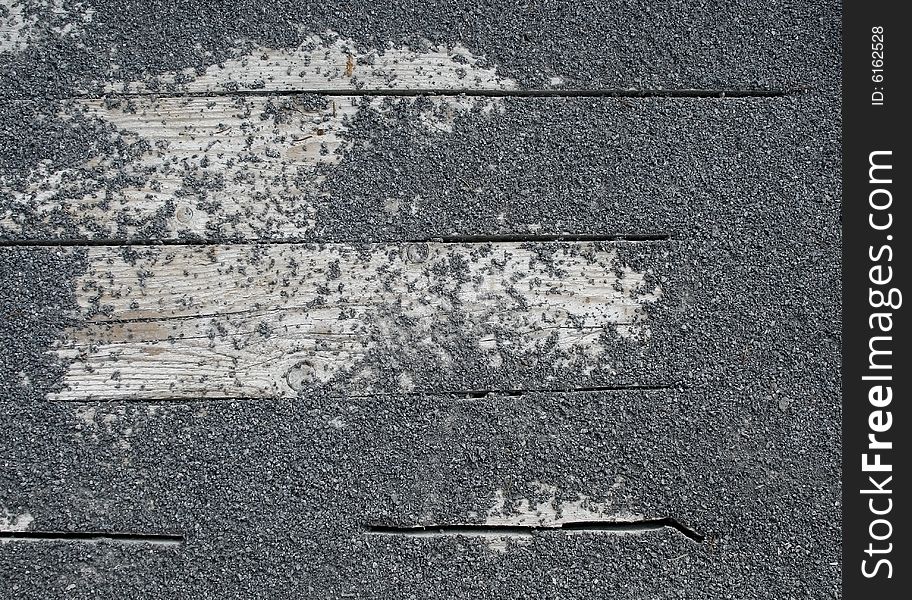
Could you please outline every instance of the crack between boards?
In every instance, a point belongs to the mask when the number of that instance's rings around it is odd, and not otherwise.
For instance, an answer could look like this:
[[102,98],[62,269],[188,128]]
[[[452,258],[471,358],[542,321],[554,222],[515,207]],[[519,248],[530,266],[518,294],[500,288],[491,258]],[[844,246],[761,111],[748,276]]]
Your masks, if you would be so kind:
[[[342,392],[325,394],[325,398],[336,399],[349,398],[353,399],[392,398],[436,397],[469,400],[502,397],[521,397],[529,393],[544,394],[560,394],[583,393],[614,392],[684,391],[689,388],[685,382],[676,382],[672,384],[650,385],[627,385],[512,389],[475,389],[471,390],[400,392],[372,393],[363,394]],[[69,399],[51,400],[56,403],[83,404],[110,403],[133,404],[187,404],[233,402],[266,402],[308,397],[304,394],[297,396],[236,396],[214,397],[179,397],[125,398],[112,398],[96,397],[81,399]]]
[[0,543],[13,541],[34,542],[74,542],[91,543],[108,542],[120,544],[142,544],[158,546],[180,546],[186,541],[182,535],[164,534],[147,534],[120,532],[81,532],[59,531],[0,531]]
[[[316,88],[276,90],[248,89],[228,90],[224,89],[188,91],[167,90],[109,91],[102,93],[79,93],[57,97],[56,100],[103,100],[107,98],[146,98],[167,99],[221,97],[265,97],[311,95],[334,97],[378,96],[383,97],[445,96],[508,98],[609,98],[632,99],[665,98],[700,99],[723,99],[778,98],[801,95],[814,91],[813,86],[801,84],[784,88],[763,89],[759,88],[709,88],[641,89],[617,88],[595,89],[571,88],[565,89],[492,89],[447,88],[398,89],[382,88]],[[21,97],[12,100],[16,102],[30,102],[31,98]]]
[[369,241],[359,240],[334,240],[316,241],[312,239],[296,238],[275,240],[253,239],[249,240],[229,239],[220,240],[176,239],[148,239],[144,240],[107,238],[89,239],[64,238],[58,239],[0,239],[0,247],[65,247],[184,246],[280,245],[333,244],[391,245],[396,244],[435,243],[451,244],[464,243],[505,243],[578,242],[608,242],[619,241],[642,242],[667,241],[674,239],[672,234],[664,233],[623,234],[508,234],[439,236],[435,237]]
[[696,543],[702,543],[706,536],[670,517],[655,519],[646,519],[635,521],[581,521],[569,522],[553,525],[498,525],[462,524],[431,526],[405,526],[365,525],[364,534],[371,535],[414,537],[439,537],[458,536],[499,537],[530,537],[537,533],[555,532],[574,533],[630,533],[637,534],[670,529],[677,532]]

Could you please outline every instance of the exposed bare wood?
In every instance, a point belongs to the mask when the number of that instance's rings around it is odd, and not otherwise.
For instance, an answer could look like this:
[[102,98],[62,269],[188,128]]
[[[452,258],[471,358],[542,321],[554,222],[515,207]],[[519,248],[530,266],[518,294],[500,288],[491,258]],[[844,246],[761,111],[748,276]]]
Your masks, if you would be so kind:
[[156,93],[164,90],[186,93],[211,93],[253,90],[277,92],[343,90],[512,90],[518,87],[514,80],[498,75],[494,67],[462,46],[430,46],[420,49],[391,46],[379,49],[366,49],[332,31],[310,36],[297,47],[278,49],[263,47],[238,47],[235,57],[200,73],[193,69],[166,73],[154,78],[154,86],[148,81],[118,81],[107,84],[107,90],[120,93]]
[[86,27],[91,23],[94,12],[93,8],[82,2],[71,2],[63,0],[49,0],[39,10],[33,5],[27,7],[25,0],[0,0],[0,52],[18,52],[27,48],[36,36],[40,37],[49,35],[63,39],[82,35]]
[[[71,362],[60,399],[148,399],[200,397],[271,397],[293,395],[304,391],[342,386],[350,393],[400,392],[463,389],[468,382],[519,379],[520,383],[543,385],[560,378],[553,371],[598,372],[602,378],[612,376],[612,353],[641,351],[649,342],[648,306],[664,293],[646,271],[634,271],[617,255],[632,243],[537,243],[374,245],[156,247],[136,251],[110,247],[88,248],[88,269],[75,286],[85,325],[71,331],[57,352]],[[536,383],[528,371],[538,366],[544,373]]]
[[[36,222],[66,219],[71,237],[120,239],[126,237],[174,238],[188,235],[207,238],[228,236],[248,240],[305,239],[315,226],[318,199],[327,197],[319,188],[327,169],[338,163],[350,142],[345,134],[355,113],[366,108],[393,115],[399,103],[415,104],[416,98],[401,98],[392,103],[382,98],[291,96],[278,98],[230,97],[143,99],[124,101],[83,100],[68,109],[72,118],[96,118],[114,127],[110,140],[100,140],[98,154],[83,164],[52,172],[38,164],[24,186],[0,180],[0,192],[11,196],[7,213],[0,216],[0,227],[14,231],[26,224],[26,230],[34,231]],[[416,114],[417,124],[431,132],[449,131],[456,116],[471,111],[483,114],[499,107],[499,100],[450,97],[420,100],[422,108]]]
[[11,52],[20,50],[25,47],[27,42],[28,28],[29,23],[24,13],[22,6],[12,0],[3,0],[0,4],[0,52],[9,51]]

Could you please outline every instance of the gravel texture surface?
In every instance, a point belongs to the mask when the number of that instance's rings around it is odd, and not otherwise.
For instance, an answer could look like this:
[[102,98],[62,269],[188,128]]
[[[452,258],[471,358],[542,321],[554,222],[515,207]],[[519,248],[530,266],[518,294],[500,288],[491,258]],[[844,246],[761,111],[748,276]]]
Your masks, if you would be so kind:
[[[50,17],[39,10],[28,45],[0,56],[0,210],[22,218],[3,226],[0,258],[0,598],[244,597],[401,598],[837,598],[840,544],[840,162],[838,6],[832,3],[560,3],[547,8],[399,3],[230,3],[216,8],[193,3],[85,2],[78,13]],[[105,185],[82,172],[88,191],[117,192],[119,168],[145,150],[127,144],[113,125],[82,115],[68,97],[112,71],[125,80],[220,62],[238,38],[275,47],[294,46],[306,32],[332,29],[367,46],[461,43],[529,90],[560,74],[569,88],[787,88],[810,85],[803,93],[771,98],[507,98],[496,115],[463,114],[448,133],[410,127],[412,103],[396,108],[393,120],[369,109],[356,114],[341,161],[327,169],[320,189],[331,194],[308,241],[376,242],[462,236],[541,235],[669,234],[676,266],[665,275],[675,326],[653,334],[670,370],[656,373],[668,389],[487,395],[401,394],[361,398],[314,394],[293,400],[99,404],[56,403],[46,400],[66,368],[47,353],[77,322],[75,278],[85,270],[85,252],[77,247],[16,247],[16,240],[70,238],[86,228],[66,210],[35,216],[8,194],[40,176],[101,156],[113,159]],[[511,501],[542,494],[532,481],[557,487],[556,503],[586,496],[609,504],[615,513],[675,519],[706,538],[699,543],[670,528],[628,535],[540,533],[501,552],[475,537],[419,538],[366,535],[364,526],[483,522],[499,492]],[[2,539],[14,528],[63,532],[116,531],[183,535],[181,546]],[[420,200],[420,211],[392,219],[382,209],[390,196]],[[170,207],[141,230],[154,239]]]

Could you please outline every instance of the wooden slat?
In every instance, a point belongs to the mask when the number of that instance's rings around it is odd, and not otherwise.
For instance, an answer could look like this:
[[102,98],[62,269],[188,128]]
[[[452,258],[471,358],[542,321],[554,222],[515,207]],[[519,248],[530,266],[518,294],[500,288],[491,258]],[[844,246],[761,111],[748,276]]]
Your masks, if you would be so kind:
[[786,179],[788,170],[770,157],[764,146],[792,135],[774,99],[714,102],[712,112],[695,100],[667,99],[429,98],[303,97],[223,97],[82,101],[62,109],[61,127],[98,133],[102,127],[73,125],[93,118],[111,131],[91,143],[82,159],[53,166],[37,162],[29,172],[0,178],[0,196],[5,196],[0,215],[0,237],[9,240],[121,240],[294,241],[388,241],[464,234],[517,233],[647,234],[667,232],[680,224],[701,198],[733,193],[726,182],[732,164],[756,164],[768,179]]
[[39,58],[32,68],[47,68],[69,41],[93,58],[91,64],[65,63],[75,80],[71,93],[112,91],[187,93],[244,90],[277,92],[334,89],[414,89],[433,90],[588,89],[789,88],[819,77],[820,64],[833,69],[838,54],[822,47],[820,32],[838,24],[838,7],[830,0],[814,0],[784,9],[774,4],[730,3],[709,8],[684,0],[648,5],[638,2],[597,6],[579,3],[532,11],[521,9],[511,2],[452,7],[441,13],[422,3],[406,3],[395,8],[359,2],[344,8],[303,0],[269,10],[234,2],[210,6],[170,6],[165,11],[138,1],[118,4],[31,2],[27,13],[17,0],[1,0],[9,14],[0,20],[0,48],[16,52],[32,49]]
[[496,111],[501,102],[496,99],[446,98],[427,99],[401,98],[392,103],[382,98],[293,96],[280,98],[242,97],[171,98],[122,101],[79,101],[67,111],[82,118],[98,119],[116,128],[110,140],[98,140],[103,150],[81,165],[49,172],[38,166],[25,186],[5,187],[0,179],[0,192],[10,194],[9,211],[0,217],[0,227],[12,231],[26,227],[20,238],[38,230],[36,221],[69,221],[67,235],[85,238],[132,238],[227,237],[246,239],[308,239],[315,235],[318,205],[328,199],[321,186],[327,172],[341,161],[353,143],[348,131],[352,120],[361,110],[373,110],[388,116],[390,127],[409,124],[396,112],[404,105],[422,104],[413,116],[428,135],[449,131],[458,115]]
[[[100,227],[103,236],[115,238],[134,234],[164,210],[165,225],[158,233],[164,237],[226,233],[232,230],[252,237],[268,223],[277,221],[281,231],[307,231],[312,225],[313,206],[292,201],[315,191],[318,166],[336,161],[344,117],[356,111],[351,99],[326,100],[307,106],[293,99],[279,104],[273,117],[259,117],[273,103],[267,99],[191,98],[113,105],[98,101],[80,102],[75,111],[112,124],[121,132],[123,143],[77,167],[36,176],[26,190],[8,190],[22,206],[33,207],[41,219],[60,211],[79,224],[75,235],[92,237],[91,229]],[[184,195],[186,177],[199,180],[199,193]],[[21,214],[11,210],[2,224],[13,228]],[[137,149],[139,158],[132,160],[123,156],[127,148]],[[200,200],[214,208],[209,211],[199,209]],[[293,210],[282,211],[283,204],[295,205]]]
[[[271,403],[212,401],[186,403],[45,403],[33,408],[0,403],[0,410],[17,416],[5,433],[10,446],[0,458],[0,519],[18,523],[27,531],[120,532],[184,536],[185,543],[175,546],[65,541],[0,541],[4,576],[25,588],[47,578],[74,582],[99,597],[138,576],[146,589],[156,586],[185,590],[223,576],[226,568],[261,567],[263,581],[276,581],[293,572],[283,591],[295,595],[316,584],[328,597],[398,596],[407,578],[432,555],[456,582],[483,576],[490,590],[500,590],[504,572],[484,568],[493,562],[517,577],[545,559],[569,573],[610,568],[620,562],[654,561],[646,571],[658,591],[667,581],[667,573],[691,562],[701,565],[709,548],[668,529],[631,534],[557,532],[506,541],[471,535],[416,538],[365,535],[366,525],[482,523],[549,526],[572,518],[608,522],[670,515],[703,532],[717,526],[717,507],[729,500],[712,494],[694,503],[694,487],[703,488],[705,459],[694,451],[716,440],[703,426],[666,426],[692,415],[692,402],[665,390],[485,397],[472,400],[435,396],[329,399],[309,405],[295,398]],[[250,579],[226,578],[222,594],[241,597]],[[319,561],[301,559],[313,551],[352,571],[324,570]],[[663,458],[678,458],[671,470]],[[370,568],[373,562],[398,568]]]
[[651,268],[632,269],[621,255],[646,245],[656,268],[665,269],[672,259],[663,243],[546,243],[337,245],[197,246],[128,250],[112,247],[87,248],[89,269],[75,284],[85,324],[69,332],[57,353],[72,362],[57,399],[125,398],[272,397],[304,393],[319,388],[343,388],[352,393],[400,392],[525,387],[573,387],[578,384],[569,373],[586,373],[602,383],[649,384],[634,371],[617,371],[616,354],[640,358],[650,345],[649,307],[664,296]]
[[441,46],[417,50],[406,47],[388,47],[380,51],[359,49],[360,45],[333,32],[327,32],[321,35],[312,35],[296,47],[279,49],[263,47],[237,52],[237,56],[207,68],[201,73],[192,68],[179,71],[166,72],[156,77],[153,89],[147,81],[111,81],[104,87],[107,92],[139,94],[158,93],[163,89],[179,91],[183,93],[212,93],[251,90],[275,92],[295,91],[360,90],[473,90],[506,91],[518,89],[515,80],[498,75],[494,66],[483,66],[484,60],[460,45],[451,47]]
[[[688,452],[711,442],[703,438],[715,426],[677,427],[673,423],[688,416],[690,400],[670,390],[623,390],[598,392],[499,394],[473,399],[433,395],[407,395],[317,400],[311,405],[294,398],[267,403],[243,401],[49,403],[27,409],[0,402],[0,408],[18,417],[8,432],[11,445],[1,464],[27,463],[28,468],[0,472],[0,532],[69,531],[144,532],[149,535],[183,536],[190,547],[227,535],[234,539],[260,535],[269,528],[251,531],[246,519],[294,516],[293,532],[320,534],[333,544],[345,545],[363,537],[371,525],[479,524],[494,527],[517,526],[553,527],[581,521],[608,523],[672,517],[706,534],[712,531],[714,513],[706,507],[688,505],[688,491],[680,486],[702,467],[699,457]],[[301,467],[306,467],[286,493],[320,484],[321,477],[338,484],[323,490],[323,501],[312,505],[306,496],[290,497],[267,516],[276,481],[283,481]],[[237,488],[247,488],[251,495],[230,503],[209,503],[209,499]],[[43,468],[25,459],[40,448],[47,458]],[[683,472],[668,473],[665,458],[676,457]]]

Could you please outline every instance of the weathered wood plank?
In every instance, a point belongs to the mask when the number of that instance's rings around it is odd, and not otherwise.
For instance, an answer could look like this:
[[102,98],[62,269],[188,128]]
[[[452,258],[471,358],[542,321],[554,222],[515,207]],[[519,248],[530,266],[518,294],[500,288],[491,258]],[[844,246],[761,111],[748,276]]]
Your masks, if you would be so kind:
[[511,91],[519,88],[515,80],[498,75],[493,66],[484,66],[484,58],[475,56],[463,46],[435,46],[417,50],[404,46],[398,47],[390,46],[381,50],[365,49],[351,39],[345,39],[331,31],[323,34],[310,36],[296,47],[279,49],[264,47],[235,51],[236,56],[202,71],[192,68],[162,73],[151,82],[142,80],[108,82],[103,86],[106,92],[137,94],[157,94],[164,90],[183,93],[213,93],[252,90],[275,92],[345,90],[356,92],[362,90],[378,90],[394,92],[398,90],[464,90]]
[[[821,72],[838,67],[838,50],[820,41],[838,32],[838,5],[830,0],[819,0],[783,7],[740,0],[708,7],[685,0],[674,0],[657,5],[638,1],[606,4],[570,3],[549,9],[526,10],[509,1],[449,7],[441,12],[418,1],[388,7],[369,0],[348,1],[344,8],[311,0],[285,0],[267,10],[234,0],[213,5],[171,5],[164,11],[140,1],[44,2],[1,0],[0,23],[9,39],[3,44],[18,72],[51,70],[56,61],[65,59],[67,68],[55,91],[62,94],[111,90],[189,92],[243,89],[278,91],[375,88],[380,89],[587,89],[788,88],[822,78]],[[7,93],[29,96],[29,85],[11,74]]]
[[[641,359],[650,344],[649,308],[664,296],[655,271],[667,269],[673,260],[666,243],[431,243],[372,245],[177,246],[140,249],[96,247],[86,249],[88,268],[75,284],[83,325],[70,330],[56,352],[60,358],[71,361],[58,399],[273,397],[344,388],[349,394],[578,386],[570,373],[582,374],[602,383],[653,384],[640,370],[623,370],[623,357]],[[650,260],[636,269],[628,265],[626,255],[646,251]]]
[[[0,236],[9,240],[147,240],[152,239],[230,241],[389,241],[454,235],[560,233],[646,234],[667,232],[689,222],[688,214],[704,197],[731,196],[730,174],[745,164],[758,165],[742,175],[775,182],[790,177],[787,167],[774,159],[766,148],[792,138],[775,100],[714,102],[710,109],[692,100],[669,99],[425,98],[327,97],[302,95],[271,98],[225,97],[80,101],[61,108],[62,129],[79,138],[81,151],[58,161],[45,160],[0,176]],[[746,182],[738,193],[757,187]]]
[[115,128],[110,140],[99,140],[104,150],[84,163],[52,172],[37,172],[22,189],[6,188],[11,203],[0,225],[14,230],[22,219],[47,220],[63,214],[71,222],[70,235],[77,237],[162,237],[235,235],[256,240],[258,232],[271,230],[279,237],[311,232],[322,167],[337,163],[347,118],[358,112],[359,98],[288,98],[280,100],[220,97],[113,102],[79,101],[71,111],[82,118],[97,119]]
[[27,20],[21,5],[10,0],[3,0],[0,4],[0,52],[13,52],[22,50],[27,45]]
[[59,0],[32,2],[28,0],[0,0],[0,52],[18,53],[31,47],[36,47],[53,40],[61,40],[85,35],[87,27],[91,27],[92,18],[96,11],[91,5],[83,2],[64,2]]
[[[0,513],[30,531],[139,531],[149,535],[184,536],[181,546],[126,545],[108,542],[93,546],[77,541],[0,541],[4,575],[22,586],[30,583],[16,567],[32,563],[36,578],[62,577],[98,592],[144,574],[149,586],[170,580],[173,589],[190,590],[231,566],[249,563],[267,581],[284,580],[282,573],[295,572],[284,591],[294,593],[312,584],[332,596],[353,592],[356,598],[398,589],[430,555],[437,557],[449,580],[484,577],[492,590],[500,589],[504,569],[518,573],[543,560],[571,572],[649,560],[647,588],[658,590],[684,563],[701,570],[727,567],[708,543],[698,543],[669,528],[632,533],[547,531],[525,536],[464,535],[423,537],[369,535],[369,525],[433,525],[474,524],[551,527],[568,522],[616,523],[670,515],[707,534],[721,523],[717,508],[726,506],[710,484],[699,478],[706,466],[695,450],[712,444],[714,427],[668,427],[689,413],[688,401],[668,390],[485,397],[473,400],[434,396],[401,396],[319,401],[309,407],[294,399],[268,403],[209,401],[189,403],[49,403],[28,411],[0,403],[19,416],[8,433],[11,448],[0,460],[28,466],[0,470]],[[313,551],[332,558],[331,569],[300,557]],[[231,578],[223,592],[232,595],[248,583]],[[621,586],[640,577],[636,570],[621,577]],[[38,453],[48,457],[40,466],[27,458]],[[497,577],[486,571],[491,564],[498,566]]]
[[[319,206],[333,200],[321,186],[327,174],[356,143],[349,130],[361,110],[386,120],[391,131],[399,124],[420,128],[431,138],[433,133],[450,132],[459,115],[483,115],[499,109],[499,99],[441,98],[402,98],[392,102],[382,98],[292,96],[275,99],[268,98],[220,97],[117,101],[78,101],[72,111],[81,118],[96,119],[114,128],[110,140],[99,140],[105,150],[82,164],[48,173],[39,168],[22,188],[0,187],[9,198],[0,228],[38,230],[37,221],[69,220],[71,237],[162,238],[306,239],[316,233]],[[387,217],[399,212],[398,199],[385,198]]]

